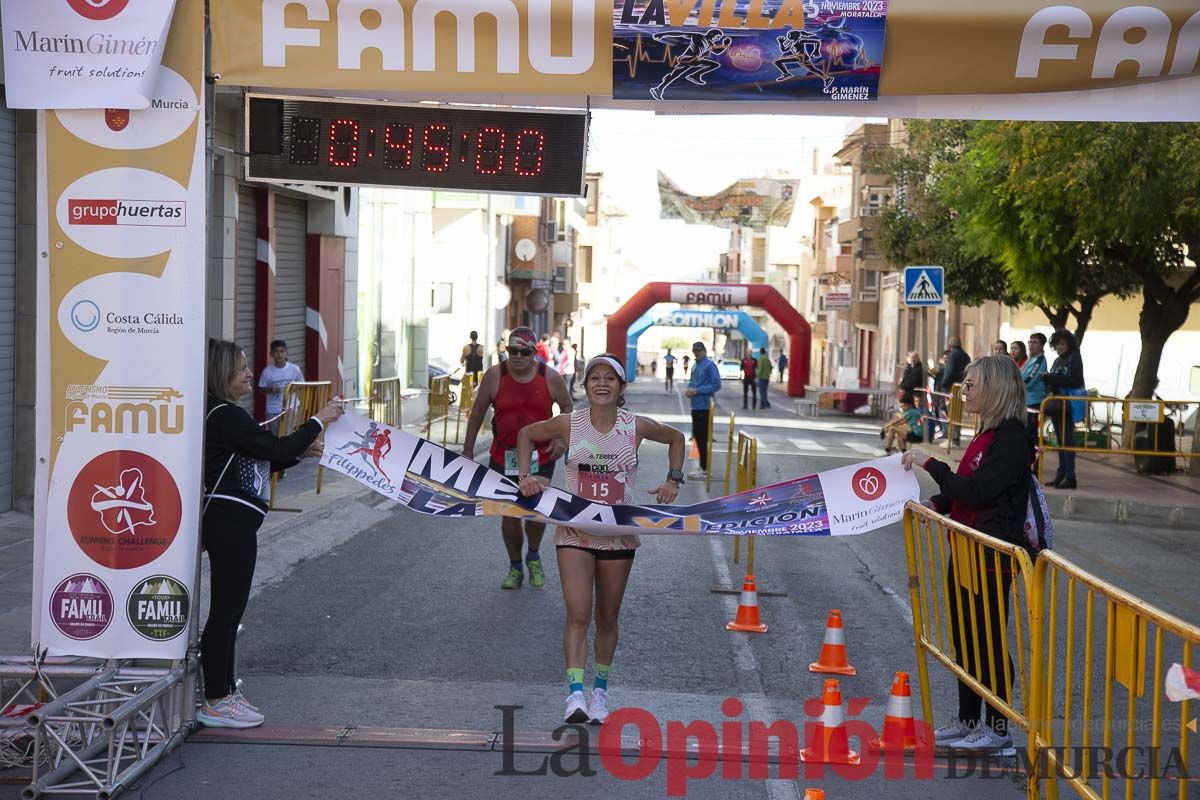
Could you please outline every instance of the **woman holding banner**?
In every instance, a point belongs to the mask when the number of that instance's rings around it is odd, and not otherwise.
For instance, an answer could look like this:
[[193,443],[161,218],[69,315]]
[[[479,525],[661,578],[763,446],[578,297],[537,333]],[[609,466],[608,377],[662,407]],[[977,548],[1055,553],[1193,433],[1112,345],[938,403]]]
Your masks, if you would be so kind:
[[[542,493],[544,484],[529,471],[534,442],[561,438],[569,443],[566,460],[567,490],[584,498],[609,505],[634,503],[639,446],[644,439],[669,445],[669,470],[664,482],[648,492],[660,504],[674,503],[683,480],[682,468],[686,457],[685,438],[680,431],[624,409],[625,369],[618,358],[607,353],[588,360],[582,376],[589,407],[524,427],[518,435],[519,488],[524,497]],[[639,539],[635,536],[607,536],[591,534],[566,526],[558,526],[554,539],[561,584],[567,611],[563,642],[569,691],[564,718],[567,723],[603,723],[608,715],[608,681],[618,638],[618,616]],[[587,635],[593,615],[595,622],[595,680],[589,696],[584,695],[584,670],[588,648]]]
[[[1006,354],[983,357],[969,365],[960,387],[965,411],[979,415],[978,431],[965,452],[957,469],[914,448],[901,457],[906,470],[920,464],[938,484],[939,492],[923,504],[960,523],[1007,542],[1025,546],[1026,509],[1033,489],[1030,467],[1036,453],[1026,426],[1025,385],[1014,361]],[[1007,704],[1012,694],[1004,676],[1013,674],[1011,662],[1007,671],[1002,669],[1007,635],[1003,621],[1008,619],[1012,570],[1002,568],[999,575],[989,567],[982,577],[984,599],[959,586],[953,555],[947,564],[946,585],[960,587],[948,594],[949,618],[957,663],[990,689],[995,679],[995,694]],[[958,716],[933,732],[936,746],[979,752],[1005,752],[1013,747],[1006,716],[988,703],[985,710],[985,724],[981,724],[982,697],[960,679]],[[985,636],[989,618],[991,635]],[[999,672],[993,680],[992,668]]]
[[251,392],[252,372],[240,347],[235,342],[210,339],[208,347],[207,413],[205,435],[205,502],[202,514],[202,541],[210,560],[210,609],[201,640],[201,662],[204,678],[205,702],[197,715],[198,722],[210,727],[250,728],[263,724],[265,717],[242,696],[234,676],[236,632],[249,598],[257,551],[257,532],[267,514],[270,473],[295,465],[304,457],[321,455],[321,444],[316,440],[326,425],[343,415],[341,401],[330,402],[290,436],[278,437],[259,425],[238,402]]

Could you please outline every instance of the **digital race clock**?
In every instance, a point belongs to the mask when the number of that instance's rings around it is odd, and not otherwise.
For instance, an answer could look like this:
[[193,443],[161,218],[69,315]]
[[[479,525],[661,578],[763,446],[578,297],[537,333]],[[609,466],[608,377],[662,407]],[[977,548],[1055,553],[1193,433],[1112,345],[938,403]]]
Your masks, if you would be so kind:
[[300,183],[370,185],[536,195],[579,196],[583,195],[588,116],[582,111],[515,110],[304,98],[248,94],[246,100],[247,179]]

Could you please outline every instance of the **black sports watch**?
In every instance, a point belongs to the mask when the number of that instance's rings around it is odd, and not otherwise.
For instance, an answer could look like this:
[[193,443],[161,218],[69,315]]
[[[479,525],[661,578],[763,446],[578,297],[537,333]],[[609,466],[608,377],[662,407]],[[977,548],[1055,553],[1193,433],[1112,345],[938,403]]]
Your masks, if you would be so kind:
[[668,473],[666,480],[674,482],[681,486],[686,482],[683,471],[679,469],[671,469]]

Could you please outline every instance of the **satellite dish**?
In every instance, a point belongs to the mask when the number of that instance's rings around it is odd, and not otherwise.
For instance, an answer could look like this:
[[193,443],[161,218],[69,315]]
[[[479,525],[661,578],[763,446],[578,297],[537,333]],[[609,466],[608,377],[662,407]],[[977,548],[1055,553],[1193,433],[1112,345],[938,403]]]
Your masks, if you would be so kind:
[[537,246],[531,239],[523,238],[518,241],[514,248],[515,255],[522,261],[528,262],[533,260],[537,252]]
[[502,310],[508,307],[512,299],[512,292],[508,285],[500,282],[493,283],[492,289],[493,307],[497,310]]

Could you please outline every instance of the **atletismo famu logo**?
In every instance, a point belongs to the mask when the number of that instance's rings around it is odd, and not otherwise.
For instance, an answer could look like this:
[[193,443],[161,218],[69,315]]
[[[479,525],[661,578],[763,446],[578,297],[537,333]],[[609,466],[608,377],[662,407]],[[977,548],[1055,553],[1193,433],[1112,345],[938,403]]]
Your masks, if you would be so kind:
[[51,595],[49,612],[55,627],[63,634],[71,639],[86,640],[95,638],[106,630],[113,618],[113,598],[107,586],[99,577],[86,573],[79,573],[70,576],[59,583]]

